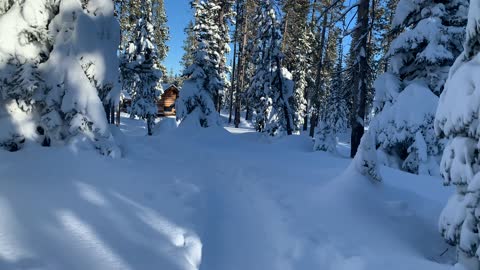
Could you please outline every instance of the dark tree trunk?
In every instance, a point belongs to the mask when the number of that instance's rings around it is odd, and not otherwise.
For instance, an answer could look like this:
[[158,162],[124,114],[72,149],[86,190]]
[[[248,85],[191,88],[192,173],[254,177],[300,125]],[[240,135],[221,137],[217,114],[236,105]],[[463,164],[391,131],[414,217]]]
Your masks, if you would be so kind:
[[[235,87],[238,79],[235,77],[237,76],[236,71],[237,50],[237,46],[238,40],[237,41],[238,35],[238,25],[239,19],[237,15],[235,26],[234,37],[234,42],[233,63],[232,73],[231,86],[230,94],[229,115],[229,121],[228,119],[229,125],[232,121],[233,107],[233,102]],[[237,0],[236,3],[236,8],[237,12],[238,12],[240,4],[241,3]]]
[[113,102],[111,102],[110,105],[110,124],[115,124],[115,106]]
[[317,113],[313,113],[310,119],[310,126],[309,135],[310,137],[314,137],[315,126],[317,125],[318,119],[318,115]]
[[281,62],[279,58],[277,58],[276,61],[277,70],[277,74],[279,82],[280,95],[280,99],[283,100],[283,107],[284,115],[286,122],[287,135],[292,135],[293,131],[293,129],[291,125],[291,117],[290,112],[288,108],[288,100],[284,100],[283,90],[283,86],[282,69]]
[[248,103],[247,101],[246,104],[246,117],[245,119],[249,121],[253,119],[253,112],[251,107]]
[[110,125],[111,121],[111,115],[110,110],[111,112],[110,105],[111,104],[104,104],[104,108],[106,116],[107,121]]
[[[308,122],[309,118],[308,115],[310,104],[310,102],[308,98],[306,98],[307,102],[307,104],[305,110],[305,114],[303,126],[303,131],[307,131],[308,129]],[[306,89],[305,91],[305,97],[309,96],[308,95],[308,91]]]
[[[304,95],[307,102],[305,110],[305,114],[303,127],[303,131],[307,131],[308,130],[309,112],[311,105],[311,94],[309,91],[308,86],[305,90]],[[316,6],[318,0],[315,0],[312,5],[311,8],[311,13],[312,15],[310,23],[311,25],[315,24],[316,20],[315,6]],[[314,59],[315,54],[313,53],[309,56],[313,59]]]
[[320,96],[322,93],[322,82],[323,82],[321,74],[324,65],[323,60],[324,53],[325,47],[326,36],[328,25],[328,14],[323,14],[322,30],[320,38],[320,42],[318,50],[319,54],[318,64],[317,67],[315,85],[315,91],[317,92],[312,94],[313,100],[311,100],[312,111],[310,130],[309,135],[314,138],[315,129],[318,119],[320,111]]
[[[242,10],[241,14],[242,14],[240,22],[236,22],[241,24],[241,32],[240,36],[244,37],[239,45],[239,52],[237,68],[237,76],[238,78],[236,86],[235,107],[235,113],[234,124],[237,129],[240,125],[241,119],[242,95],[242,92],[245,87],[246,59],[246,48],[248,40],[247,37],[247,25],[248,21],[246,19],[246,2],[242,6]],[[241,1],[237,0],[237,4]]]
[[147,119],[147,134],[148,136],[152,136],[153,135],[154,119],[155,119],[153,115],[148,115],[146,121]]
[[120,126],[121,116],[121,104],[120,102],[117,108],[116,121],[116,125],[117,127]]
[[353,41],[353,44],[356,44],[356,48],[355,52],[358,58],[358,59],[353,66],[354,70],[353,74],[354,74],[353,112],[352,123],[351,146],[351,157],[353,158],[356,154],[362,137],[364,133],[364,122],[366,110],[367,79],[365,75],[368,73],[368,58],[367,60],[368,52],[367,43],[369,28],[368,26],[369,22],[369,0],[361,0],[358,7],[358,20],[357,27]]

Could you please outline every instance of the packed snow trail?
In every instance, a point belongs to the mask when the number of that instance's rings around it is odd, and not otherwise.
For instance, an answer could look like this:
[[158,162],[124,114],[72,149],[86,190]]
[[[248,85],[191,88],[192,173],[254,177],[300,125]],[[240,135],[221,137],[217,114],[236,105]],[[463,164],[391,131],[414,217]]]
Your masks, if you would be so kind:
[[143,121],[122,119],[123,125],[114,134],[122,143],[124,158],[116,160],[102,157],[93,151],[83,151],[80,144],[65,148],[41,148],[32,144],[16,154],[0,151],[0,269],[103,269],[170,269],[174,270],[299,269],[353,270],[414,269],[450,269],[451,253],[439,256],[446,248],[436,230],[436,221],[450,190],[442,187],[439,179],[415,176],[389,169],[383,170],[386,182],[376,186],[352,173],[342,174],[349,164],[349,159],[311,151],[311,142],[308,137],[298,136],[272,140],[246,129],[234,133],[221,129],[184,130],[168,120],[159,123],[156,137],[146,137]]

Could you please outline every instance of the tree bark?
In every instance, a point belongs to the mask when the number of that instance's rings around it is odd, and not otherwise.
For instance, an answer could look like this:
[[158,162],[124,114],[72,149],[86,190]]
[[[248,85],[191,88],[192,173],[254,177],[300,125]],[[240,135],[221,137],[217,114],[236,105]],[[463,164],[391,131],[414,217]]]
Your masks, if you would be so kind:
[[357,27],[355,33],[353,45],[357,45],[355,52],[358,58],[357,62],[353,65],[355,75],[353,80],[354,86],[353,101],[353,116],[352,123],[351,146],[351,157],[353,158],[356,154],[362,137],[364,133],[364,123],[366,108],[367,80],[365,76],[369,70],[367,57],[368,55],[367,41],[369,29],[369,0],[360,0],[358,8],[358,18]]
[[154,120],[154,116],[152,115],[148,115],[147,118],[147,134],[148,136],[152,136],[153,134]]
[[[233,64],[231,82],[230,98],[229,113],[229,125],[232,121],[233,105],[233,100],[235,88],[236,82],[237,84],[236,71],[237,50],[237,45],[238,39],[237,41],[238,35],[238,16],[237,16],[235,25],[234,38]],[[237,0],[236,3],[236,8],[237,12],[238,12],[240,4],[241,3]]]
[[[303,131],[307,131],[308,130],[309,112],[311,105],[311,100],[309,91],[308,87],[306,87],[304,93],[305,98],[307,102],[305,110],[305,114],[303,127]],[[310,23],[308,26],[309,28],[316,23],[316,13],[315,8],[318,0],[315,0],[312,4],[311,9],[311,13],[312,15]],[[311,53],[310,57],[314,58],[314,54],[312,51],[312,55]]]
[[120,126],[121,116],[121,104],[120,101],[117,107],[116,122],[116,126],[118,127]]
[[110,106],[110,120],[111,120],[110,124],[115,124],[115,106],[113,101],[111,101]]
[[277,70],[277,74],[279,82],[280,94],[280,98],[283,102],[283,107],[284,115],[286,123],[287,135],[292,135],[293,131],[292,125],[291,122],[291,117],[290,112],[288,108],[288,100],[284,100],[283,89],[282,68],[280,59],[277,58],[276,61]]
[[309,133],[310,137],[314,137],[315,132],[315,128],[317,124],[318,116],[320,108],[320,102],[319,98],[322,91],[322,78],[321,73],[324,65],[323,60],[325,46],[326,34],[328,26],[328,14],[323,14],[322,30],[320,38],[320,43],[317,51],[319,52],[319,58],[316,73],[315,88],[316,94],[312,95],[315,99],[311,101],[311,105],[313,108],[311,119],[310,131]]
[[[240,125],[241,117],[241,112],[242,92],[245,86],[246,59],[246,48],[248,40],[247,37],[248,37],[247,32],[248,27],[246,17],[246,6],[246,2],[242,7],[241,28],[241,32],[240,36],[244,37],[239,45],[239,54],[237,68],[237,75],[238,79],[237,80],[235,102],[235,115],[234,124],[237,129]],[[241,0],[236,0],[238,4]]]

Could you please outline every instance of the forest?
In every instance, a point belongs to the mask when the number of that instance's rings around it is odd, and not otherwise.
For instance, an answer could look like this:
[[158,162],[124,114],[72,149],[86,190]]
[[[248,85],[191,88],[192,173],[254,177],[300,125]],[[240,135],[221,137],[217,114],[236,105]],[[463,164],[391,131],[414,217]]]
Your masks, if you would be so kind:
[[[480,0],[0,0],[0,269],[102,269],[263,270],[324,269],[338,270],[429,269],[480,270],[480,78],[475,75],[480,69]],[[171,55],[182,55],[172,64]],[[189,20],[171,18],[187,15]]]

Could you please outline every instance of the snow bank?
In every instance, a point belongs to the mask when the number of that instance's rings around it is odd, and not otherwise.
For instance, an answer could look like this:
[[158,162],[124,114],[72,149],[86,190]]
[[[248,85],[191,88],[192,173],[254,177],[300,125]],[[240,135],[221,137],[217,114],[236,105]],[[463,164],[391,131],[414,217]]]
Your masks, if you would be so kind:
[[[389,169],[384,170],[384,183],[375,186],[355,170],[344,172],[351,160],[311,151],[311,139],[307,136],[287,136],[268,143],[259,139],[265,136],[254,132],[230,134],[217,132],[213,129],[202,129],[195,133],[183,128],[161,134],[162,138],[145,136],[143,121],[124,118],[122,122],[123,139],[128,149],[125,158],[116,160],[102,158],[94,153],[82,151],[73,152],[68,148],[43,148],[33,146],[15,154],[0,152],[0,215],[0,269],[17,269],[26,265],[40,269],[98,269],[107,270],[128,269],[217,270],[314,269],[337,270],[399,270],[410,269],[437,270],[450,269],[452,254],[439,255],[446,247],[435,229],[435,223],[446,196],[435,178],[417,176]],[[51,163],[62,169],[52,169]],[[35,169],[24,170],[25,165]]]

